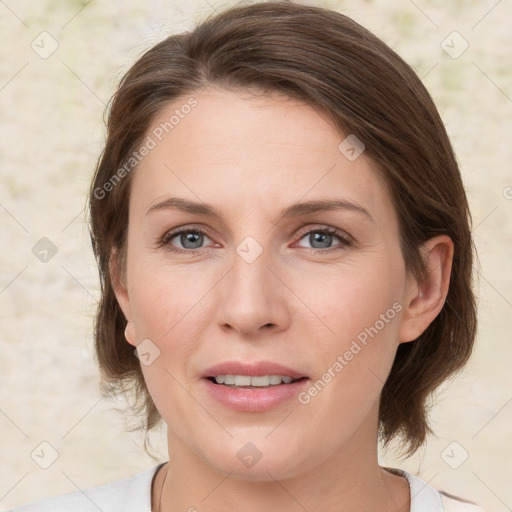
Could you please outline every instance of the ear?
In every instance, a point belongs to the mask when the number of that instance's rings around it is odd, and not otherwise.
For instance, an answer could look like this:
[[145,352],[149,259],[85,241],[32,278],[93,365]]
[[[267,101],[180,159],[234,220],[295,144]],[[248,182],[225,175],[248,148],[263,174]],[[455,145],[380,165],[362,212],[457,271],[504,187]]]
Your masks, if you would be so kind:
[[440,235],[426,241],[420,248],[426,267],[426,272],[420,283],[411,276],[408,280],[407,290],[409,291],[405,304],[398,335],[399,342],[406,342],[415,340],[421,335],[440,312],[445,302],[449,287],[454,247],[451,238],[446,235]]
[[126,266],[118,250],[113,249],[109,261],[109,267],[111,280],[115,295],[121,309],[127,321],[127,325],[125,331],[125,338],[131,345],[136,346],[135,339],[136,341],[135,327],[132,320],[130,300],[126,284]]

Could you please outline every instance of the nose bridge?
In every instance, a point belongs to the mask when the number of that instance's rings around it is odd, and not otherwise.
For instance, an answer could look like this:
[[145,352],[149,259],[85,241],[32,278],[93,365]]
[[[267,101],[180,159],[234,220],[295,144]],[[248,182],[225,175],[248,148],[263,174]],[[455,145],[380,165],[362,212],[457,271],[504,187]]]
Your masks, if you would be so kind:
[[236,284],[237,288],[250,290],[259,286],[264,290],[264,278],[269,272],[268,266],[276,265],[271,262],[272,251],[271,246],[273,238],[272,231],[268,229],[266,222],[262,222],[261,218],[266,218],[266,213],[262,212],[257,215],[249,199],[240,197],[239,211],[243,212],[239,217],[234,227],[234,236],[239,239],[233,246],[231,278]]
[[249,236],[244,239],[236,247],[231,260],[231,268],[222,286],[222,294],[219,322],[246,334],[252,331],[256,332],[260,327],[270,324],[281,327],[286,323],[286,309],[283,302],[284,298],[279,280],[274,277],[271,268],[276,265],[272,262],[272,252],[270,248],[262,245],[253,237]]
[[265,303],[271,299],[269,292],[273,289],[269,282],[270,274],[269,266],[271,265],[270,256],[270,250],[268,247],[264,248],[254,237],[248,236],[236,247],[233,256],[230,283],[232,293],[237,295],[240,301],[250,300],[255,307],[258,301]]

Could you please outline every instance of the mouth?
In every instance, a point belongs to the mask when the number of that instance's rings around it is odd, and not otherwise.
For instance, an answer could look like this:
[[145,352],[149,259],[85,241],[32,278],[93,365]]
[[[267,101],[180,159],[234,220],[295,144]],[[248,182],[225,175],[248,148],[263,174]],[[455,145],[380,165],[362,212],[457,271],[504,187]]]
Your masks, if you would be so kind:
[[210,397],[223,406],[239,412],[262,412],[269,411],[291,401],[307,386],[308,376],[298,371],[276,363],[264,361],[245,363],[237,361],[228,361],[209,368],[201,375],[201,379],[205,386],[205,390]]
[[246,389],[258,389],[273,388],[277,386],[289,385],[299,381],[306,380],[308,377],[302,377],[296,378],[286,375],[263,375],[259,376],[243,375],[222,374],[214,376],[206,377],[214,384],[237,389],[237,388]]

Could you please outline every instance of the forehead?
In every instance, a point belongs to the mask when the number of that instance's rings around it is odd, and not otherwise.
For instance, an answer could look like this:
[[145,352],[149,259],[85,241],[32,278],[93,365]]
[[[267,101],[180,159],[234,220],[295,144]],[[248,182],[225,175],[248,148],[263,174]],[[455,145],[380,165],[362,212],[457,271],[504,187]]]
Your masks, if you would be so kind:
[[215,204],[221,210],[233,206],[238,213],[249,213],[256,208],[277,209],[302,199],[349,198],[382,215],[392,207],[384,186],[372,161],[364,154],[350,161],[340,149],[340,144],[346,137],[335,129],[325,116],[309,105],[280,95],[254,94],[247,91],[237,92],[215,89],[208,89],[182,98],[166,106],[156,117],[147,133],[147,138],[152,148],[137,167],[132,185],[131,207],[147,210],[155,201],[170,194]]

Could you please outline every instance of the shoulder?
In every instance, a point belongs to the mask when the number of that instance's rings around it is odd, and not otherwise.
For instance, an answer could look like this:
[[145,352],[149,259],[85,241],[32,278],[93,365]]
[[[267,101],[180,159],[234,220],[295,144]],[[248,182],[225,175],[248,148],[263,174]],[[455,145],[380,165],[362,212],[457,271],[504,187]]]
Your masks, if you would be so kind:
[[479,506],[473,503],[451,495],[442,491],[439,492],[441,496],[443,504],[444,512],[485,512],[485,510]]
[[439,491],[435,489],[422,479],[403,470],[392,468],[384,468],[391,472],[405,477],[408,481],[410,489],[411,501],[410,512],[485,512],[485,510],[477,505],[443,491]]
[[17,507],[7,512],[62,512],[66,511],[81,512],[118,512],[151,512],[151,486],[153,478],[161,464],[160,464],[132,477],[113,482],[100,486],[74,492],[69,494],[48,498]]

